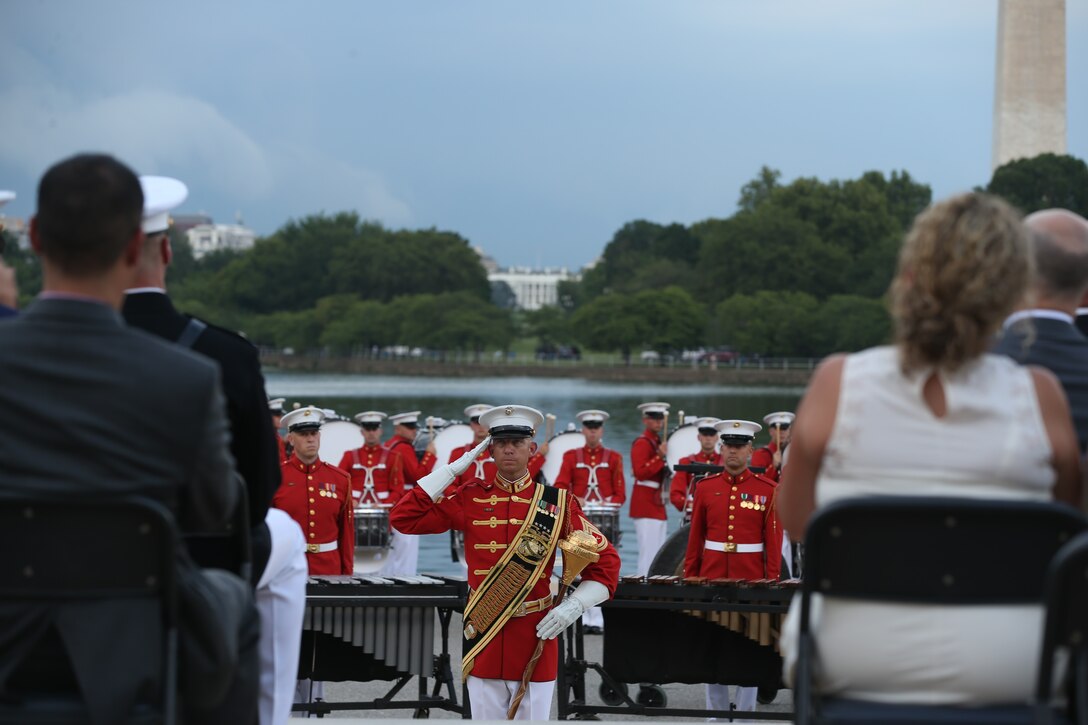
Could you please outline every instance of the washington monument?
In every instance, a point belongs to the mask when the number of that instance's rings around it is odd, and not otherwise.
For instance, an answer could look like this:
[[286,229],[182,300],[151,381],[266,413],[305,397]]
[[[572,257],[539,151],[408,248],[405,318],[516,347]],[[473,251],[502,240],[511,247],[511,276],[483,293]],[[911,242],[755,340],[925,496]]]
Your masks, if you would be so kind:
[[1065,0],[999,0],[998,31],[992,160],[993,169],[1014,159],[1034,157],[1042,153],[1066,154],[1066,55]]

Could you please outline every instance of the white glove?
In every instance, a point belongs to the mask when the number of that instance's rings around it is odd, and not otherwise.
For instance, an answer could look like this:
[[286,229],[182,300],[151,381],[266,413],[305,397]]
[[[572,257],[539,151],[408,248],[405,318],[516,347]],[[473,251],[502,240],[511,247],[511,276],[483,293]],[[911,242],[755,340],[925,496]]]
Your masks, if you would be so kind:
[[459,475],[463,473],[486,447],[490,442],[490,437],[487,437],[475,448],[465,453],[457,460],[439,467],[416,482],[434,501],[438,498],[449,484]]
[[537,635],[541,640],[553,639],[578,619],[588,609],[608,599],[608,591],[606,586],[598,582],[590,581],[583,581],[562,603],[550,610],[548,614],[538,623],[536,630]]

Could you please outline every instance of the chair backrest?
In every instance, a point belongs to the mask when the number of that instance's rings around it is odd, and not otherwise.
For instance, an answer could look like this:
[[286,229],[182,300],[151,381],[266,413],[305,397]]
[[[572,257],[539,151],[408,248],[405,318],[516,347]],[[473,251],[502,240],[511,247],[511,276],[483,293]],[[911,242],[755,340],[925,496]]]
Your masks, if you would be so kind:
[[251,530],[249,524],[248,490],[245,481],[239,474],[235,473],[234,483],[238,489],[238,500],[233,516],[224,525],[220,531],[194,533],[190,532],[183,535],[183,541],[193,561],[202,568],[217,568],[229,571],[250,582],[252,576],[252,553]]
[[867,600],[943,604],[1008,604],[1042,602],[1047,565],[1061,547],[1088,526],[1084,516],[1069,506],[1047,502],[969,499],[944,497],[866,497],[836,502],[816,513],[806,533],[804,592]]
[[7,603],[73,604],[114,600],[136,601],[145,600],[161,609],[161,629],[147,635],[162,637],[161,707],[165,721],[172,721],[176,707],[178,598],[176,578],[177,532],[172,514],[158,502],[140,498],[106,500],[42,500],[14,499],[0,500],[0,569],[0,601]]
[[1088,533],[1082,533],[1065,545],[1056,555],[1048,568],[1046,587],[1046,617],[1036,698],[1039,703],[1048,703],[1053,686],[1055,655],[1060,649],[1069,653],[1068,661],[1074,672],[1074,681],[1078,688],[1078,701],[1081,708],[1088,707],[1086,659],[1088,655]]

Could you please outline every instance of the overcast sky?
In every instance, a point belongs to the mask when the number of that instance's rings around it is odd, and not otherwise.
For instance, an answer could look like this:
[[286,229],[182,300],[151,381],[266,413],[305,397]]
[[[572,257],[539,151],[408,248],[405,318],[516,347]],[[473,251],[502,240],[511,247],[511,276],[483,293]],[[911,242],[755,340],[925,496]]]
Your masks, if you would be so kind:
[[[260,234],[270,234],[289,219],[323,211],[355,210],[390,227],[435,227],[459,232],[505,265],[582,265],[597,257],[619,226],[633,219],[686,223],[733,214],[740,187],[767,164],[785,177],[853,178],[867,170],[905,169],[941,197],[989,181],[998,0],[591,0],[532,2],[301,0],[208,1],[8,0],[0,3],[0,186],[19,194],[3,211],[15,217],[32,214],[36,182],[47,166],[72,152],[110,151],[142,173],[174,175],[189,183],[191,196],[179,212],[204,211],[223,223],[239,214]],[[1067,0],[1068,153],[1088,159],[1088,0]]]

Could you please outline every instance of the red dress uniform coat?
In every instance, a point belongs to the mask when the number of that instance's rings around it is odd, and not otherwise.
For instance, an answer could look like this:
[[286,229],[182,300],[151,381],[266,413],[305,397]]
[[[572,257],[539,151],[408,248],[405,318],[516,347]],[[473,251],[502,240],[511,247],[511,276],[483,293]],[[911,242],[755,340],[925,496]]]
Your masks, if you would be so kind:
[[415,449],[411,441],[397,435],[395,435],[383,443],[385,447],[401,456],[404,475],[404,487],[406,491],[414,488],[418,480],[432,471],[436,461],[435,455],[429,452],[425,453],[421,460],[416,457]]
[[360,497],[364,489],[368,474],[372,477],[372,482],[379,504],[392,506],[404,493],[404,478],[402,458],[399,454],[380,445],[364,446],[358,449],[346,452],[337,466],[350,474],[353,500],[357,506],[360,502]]
[[559,488],[569,490],[584,504],[591,475],[595,472],[599,492],[605,502],[620,505],[626,500],[625,484],[622,456],[617,452],[599,446],[595,448],[584,447],[565,452],[554,485]]
[[293,453],[281,466],[282,482],[273,499],[272,505],[288,513],[302,528],[307,544],[307,558],[310,575],[337,575],[353,573],[355,536],[350,478],[347,473],[318,459],[312,465],[305,464]]
[[661,488],[664,484],[667,468],[666,460],[659,452],[660,438],[654,433],[646,429],[642,435],[633,442],[631,452],[632,469],[635,480],[632,490],[630,512],[632,518],[666,519],[666,512],[663,501],[663,492]]
[[[456,529],[464,531],[469,587],[477,588],[517,535],[527,517],[535,483],[530,483],[517,493],[493,482],[474,479],[459,487],[454,493],[434,503],[420,487],[408,492],[391,510],[391,522],[398,531],[414,534],[431,534]],[[471,675],[485,679],[520,680],[537,643],[536,625],[547,614],[545,610],[511,618],[475,660]],[[606,585],[611,596],[619,579],[620,559],[615,549],[583,515],[575,498],[569,497],[566,517],[561,523],[560,538],[564,538],[575,527],[591,532],[599,542],[600,559],[583,570],[581,578]],[[557,639],[547,640],[531,681],[555,681],[557,674]],[[550,596],[550,575],[554,567],[554,553],[526,599],[527,604]]]
[[[670,500],[677,510],[683,512],[687,504],[687,491],[692,475],[684,471],[676,471],[670,485]],[[700,453],[680,458],[679,465],[685,465],[695,463],[722,466],[723,460],[720,453],[714,452],[708,454]]]
[[283,438],[277,432],[276,437],[278,448],[278,459],[281,464],[287,459],[286,448],[286,444]]
[[[447,496],[460,486],[474,479],[492,481],[497,471],[493,458],[489,450],[486,449],[479,454],[474,462],[464,473],[456,477],[446,490]],[[535,479],[545,462],[545,457],[539,452],[531,457],[527,466],[530,477]],[[473,442],[453,449],[450,454],[448,463],[452,463],[466,453],[476,447],[479,442]]]
[[[727,472],[701,480],[696,486],[693,513],[684,570],[685,577],[756,579],[773,579],[778,577],[781,564],[782,534],[775,507],[776,484],[746,469],[736,478]],[[725,548],[731,544],[742,548],[763,544],[763,551],[726,553]],[[716,543],[707,549],[707,541]]]
[[758,449],[752,453],[749,466],[753,468],[763,468],[764,470],[760,475],[777,483],[779,480],[779,471],[773,464],[773,455],[777,448],[776,444],[772,441],[769,445]]

